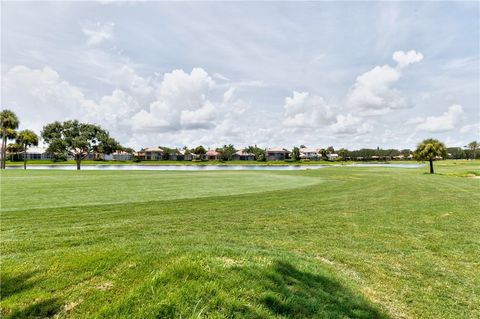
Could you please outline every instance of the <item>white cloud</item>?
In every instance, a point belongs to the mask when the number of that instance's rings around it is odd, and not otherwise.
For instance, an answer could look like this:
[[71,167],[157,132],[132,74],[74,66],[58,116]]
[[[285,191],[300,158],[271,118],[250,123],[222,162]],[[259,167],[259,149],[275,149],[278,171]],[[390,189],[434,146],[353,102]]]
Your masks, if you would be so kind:
[[98,45],[106,41],[110,40],[113,36],[114,22],[103,22],[97,21],[95,22],[89,22],[85,23],[82,27],[82,31],[87,38],[87,45],[91,46]]
[[365,134],[371,132],[373,128],[370,124],[365,122],[361,117],[355,117],[350,114],[345,115],[336,115],[336,122],[330,126],[333,132],[340,134],[348,135],[357,134],[355,135]]
[[332,120],[334,116],[333,110],[326,102],[323,97],[311,95],[307,92],[300,92],[294,91],[292,97],[286,97],[284,106],[285,112],[285,119],[283,124],[290,127],[305,128],[315,128],[325,124]]
[[377,66],[357,77],[355,84],[348,94],[346,100],[346,104],[350,107],[371,115],[376,114],[383,114],[392,110],[405,108],[410,106],[407,100],[393,85],[400,79],[402,69],[410,64],[419,62],[423,59],[423,55],[412,50],[406,53],[403,51],[396,51],[393,55],[393,59],[398,63],[396,68],[387,65]]
[[137,74],[137,72],[130,65],[124,65],[117,70],[112,70],[111,79],[112,83],[116,86],[126,91],[142,100],[143,102],[154,99],[155,89],[155,83],[149,78],[145,78]]
[[459,132],[463,134],[468,133],[476,133],[478,137],[480,134],[480,126],[477,122],[476,124],[467,124],[461,127],[459,131]]
[[422,117],[416,117],[408,119],[405,123],[407,125],[414,124],[418,124],[424,122],[424,118]]
[[84,95],[81,89],[60,78],[60,75],[54,70],[47,66],[41,69],[31,69],[22,65],[11,67],[2,78],[2,107],[10,108],[14,110],[20,118],[22,122],[32,129],[40,130],[42,126],[48,122],[76,117],[80,116],[82,105],[85,101]]
[[232,101],[234,93],[235,93],[235,89],[234,87],[230,87],[227,91],[225,91],[223,95],[223,99],[224,103],[228,103],[228,102]]
[[141,109],[141,106],[136,98],[119,89],[115,89],[110,95],[103,96],[98,103],[92,100],[88,100],[82,103],[83,111],[85,112],[83,118],[87,121],[99,124],[104,127],[109,129],[116,138],[123,140],[128,139],[132,131],[131,121],[131,117]]
[[423,57],[424,57],[423,54],[414,50],[411,50],[407,52],[402,51],[398,51],[394,52],[392,56],[393,60],[397,62],[397,67],[399,68],[403,68],[409,65],[410,64],[416,63],[422,61]]
[[212,102],[208,100],[208,96],[214,84],[214,82],[207,72],[200,68],[194,68],[189,75],[182,70],[175,70],[164,75],[163,80],[159,85],[156,94],[156,101],[150,104],[147,110],[142,110],[133,116],[134,125],[136,130],[170,131],[212,127],[215,116],[215,108]]
[[460,125],[463,120],[465,115],[462,106],[454,104],[449,107],[448,110],[441,115],[437,116],[431,116],[424,118],[415,118],[414,121],[410,120],[406,122],[409,124],[416,123],[416,129],[421,131],[425,131],[434,133],[439,132],[444,132],[451,131],[456,129],[460,129]]
[[219,73],[214,73],[213,76],[214,77],[221,80],[226,81],[230,81],[230,79],[223,75]]

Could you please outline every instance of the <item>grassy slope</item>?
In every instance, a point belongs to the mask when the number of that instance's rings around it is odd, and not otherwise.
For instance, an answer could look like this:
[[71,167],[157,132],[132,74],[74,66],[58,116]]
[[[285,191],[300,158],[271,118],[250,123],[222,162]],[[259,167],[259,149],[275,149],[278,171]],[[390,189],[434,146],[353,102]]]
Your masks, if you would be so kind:
[[[24,203],[25,209],[2,212],[1,236],[2,312],[9,317],[24,317],[37,314],[76,317],[151,317],[164,316],[189,317],[206,316],[222,318],[230,316],[253,318],[274,317],[340,317],[475,318],[480,316],[480,276],[479,272],[480,222],[478,211],[480,180],[450,176],[455,173],[479,172],[480,165],[472,163],[466,165],[437,165],[440,174],[431,176],[411,169],[334,167],[328,169],[290,172],[34,172],[2,171],[2,206],[7,209],[18,209]],[[146,187],[137,189],[140,182],[151,184],[162,195],[155,198]],[[231,186],[232,173],[241,183],[231,196],[225,190]],[[175,182],[180,176],[195,181],[197,187]],[[285,184],[283,189],[270,188],[272,178]],[[116,198],[127,198],[130,203],[102,204]],[[75,205],[71,207],[34,209],[38,202],[43,206]],[[40,183],[42,189],[56,188],[56,192],[35,191]],[[207,183],[203,174],[210,174],[215,183]],[[257,187],[263,180],[268,187]],[[119,187],[124,182],[132,188]],[[99,179],[104,187],[97,188]]]

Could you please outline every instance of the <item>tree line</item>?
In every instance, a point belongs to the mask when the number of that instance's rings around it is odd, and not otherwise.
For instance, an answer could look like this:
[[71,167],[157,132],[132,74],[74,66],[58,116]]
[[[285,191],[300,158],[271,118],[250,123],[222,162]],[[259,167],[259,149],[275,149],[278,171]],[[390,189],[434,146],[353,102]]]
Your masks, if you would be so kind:
[[[86,123],[82,123],[76,120],[69,120],[62,122],[58,121],[45,125],[41,133],[41,137],[48,146],[46,151],[57,156],[71,156],[75,161],[79,171],[81,167],[81,162],[91,153],[109,154],[121,150],[134,154],[134,149],[123,147],[103,129],[97,125]],[[430,172],[433,173],[433,160],[440,158],[469,159],[476,159],[478,155],[478,142],[474,141],[465,146],[465,150],[459,147],[447,148],[440,141],[433,139],[427,139],[419,143],[416,150],[405,149],[401,150],[393,149],[368,149],[350,150],[342,148],[336,151],[333,146],[318,149],[318,159],[328,160],[330,155],[337,153],[340,160],[353,160],[378,158],[383,159],[393,158],[399,156],[408,157],[410,156],[417,160],[430,162]],[[29,147],[38,146],[40,137],[31,130],[24,130],[17,132],[20,121],[13,111],[6,109],[0,112],[0,132],[2,140],[1,159],[1,169],[6,168],[6,152],[23,153],[24,169],[26,169],[26,152]],[[231,161],[237,151],[233,144],[228,144],[216,149],[220,161]],[[242,151],[253,155],[256,161],[266,161],[265,150],[255,145],[246,147]],[[287,151],[289,161],[297,161],[301,160],[301,148],[307,148],[304,144]],[[184,154],[195,154],[201,157],[207,153],[206,149],[201,145],[191,149],[184,147]],[[168,159],[169,155],[179,150],[166,147],[162,147],[164,159]],[[9,140],[14,140],[14,143],[7,144]]]
[[[54,154],[68,155],[73,157],[77,165],[77,170],[80,170],[82,160],[92,153],[103,153],[110,154],[117,150],[121,150],[122,146],[114,139],[110,136],[108,132],[97,125],[85,123],[81,123],[76,120],[70,120],[62,122],[57,121],[44,126],[41,135],[45,143],[48,144],[47,152]],[[27,148],[34,146],[38,146],[39,140],[39,136],[31,130],[23,130],[17,133],[20,121],[13,111],[5,109],[0,112],[0,129],[2,141],[1,160],[1,168],[6,169],[6,156],[7,148],[10,150],[20,150],[23,152],[24,168],[26,170],[26,156]],[[15,140],[13,144],[7,145],[8,140]]]

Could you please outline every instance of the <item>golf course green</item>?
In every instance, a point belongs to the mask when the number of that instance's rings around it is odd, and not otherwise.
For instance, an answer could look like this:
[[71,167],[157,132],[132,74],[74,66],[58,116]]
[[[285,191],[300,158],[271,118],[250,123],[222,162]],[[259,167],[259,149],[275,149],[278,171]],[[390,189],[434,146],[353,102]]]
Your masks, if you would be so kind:
[[314,170],[276,171],[119,171],[5,170],[0,173],[1,183],[1,299],[1,318],[379,318],[480,318],[480,178],[480,161],[435,161],[436,174],[427,174],[427,167],[415,168],[337,166]]

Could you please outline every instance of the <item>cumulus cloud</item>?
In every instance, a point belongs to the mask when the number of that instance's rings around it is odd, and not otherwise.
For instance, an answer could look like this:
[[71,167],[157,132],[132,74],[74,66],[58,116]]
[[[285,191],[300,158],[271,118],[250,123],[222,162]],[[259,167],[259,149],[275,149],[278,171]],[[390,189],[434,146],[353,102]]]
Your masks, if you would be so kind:
[[110,40],[113,36],[114,22],[103,22],[97,21],[95,22],[89,22],[85,23],[82,27],[82,31],[87,38],[87,45],[92,46],[98,45],[106,41]]
[[[124,78],[111,93],[97,98],[87,97],[82,88],[73,85],[64,80],[53,68],[33,69],[23,66],[15,66],[2,76],[2,105],[14,109],[22,120],[22,124],[39,132],[44,124],[57,120],[76,119],[101,125],[107,129],[122,142],[132,146],[144,146],[153,141],[155,145],[161,145],[166,138],[170,143],[193,141],[208,142],[212,144],[214,140],[228,142],[226,137],[238,138],[240,132],[252,132],[250,116],[246,111],[251,108],[249,104],[236,96],[236,90],[232,87],[222,93],[218,92],[214,82],[205,70],[196,67],[189,74],[179,69],[165,74],[160,80],[140,77],[132,67],[119,68],[118,72],[124,74]],[[213,134],[199,134],[198,130],[208,129]]]
[[27,123],[31,128],[39,130],[46,122],[75,117],[80,115],[82,106],[86,99],[81,89],[62,79],[58,73],[50,67],[46,67],[39,69],[32,69],[22,65],[11,67],[2,78],[2,107],[12,108],[22,120],[26,119]]
[[397,62],[397,66],[398,68],[402,68],[407,66],[411,64],[419,62],[423,60],[423,54],[414,50],[411,50],[407,52],[402,51],[398,51],[394,52],[392,56],[393,60]]
[[357,134],[359,135],[368,133],[372,131],[372,127],[369,123],[365,122],[362,118],[353,116],[351,113],[346,115],[337,115],[335,123],[330,126],[332,131],[335,133],[346,135]]
[[294,91],[292,97],[286,97],[284,106],[285,112],[285,116],[284,125],[291,127],[303,128],[310,127],[317,127],[328,122],[333,119],[334,115],[332,108],[326,102],[323,97],[319,96],[311,95],[307,92],[300,92]]
[[211,127],[215,118],[215,108],[212,102],[208,100],[208,96],[214,84],[214,82],[205,70],[198,68],[194,68],[191,73],[187,73],[182,70],[175,70],[170,73],[166,73],[156,92],[156,101],[150,104],[147,110],[142,110],[133,116],[133,121],[137,130],[145,130],[170,131],[186,129],[206,128]]
[[348,94],[346,100],[346,104],[351,107],[370,114],[382,114],[392,110],[405,108],[409,106],[407,100],[398,89],[392,87],[400,78],[402,74],[402,69],[411,64],[419,62],[423,59],[423,55],[412,50],[407,52],[401,51],[396,51],[393,55],[393,60],[397,62],[397,66],[393,67],[388,65],[378,66],[358,76],[354,85]]
[[445,132],[450,131],[456,129],[460,129],[460,125],[464,118],[465,114],[461,105],[454,104],[449,107],[448,110],[441,115],[437,116],[431,116],[423,118],[419,117],[407,121],[407,124],[416,124],[416,129],[421,131],[425,131],[434,133],[439,132]]
[[132,131],[131,122],[131,117],[142,109],[137,98],[119,89],[115,89],[111,94],[101,97],[99,101],[88,100],[83,102],[82,106],[84,113],[83,118],[87,121],[100,124],[112,131],[118,139],[127,140]]

